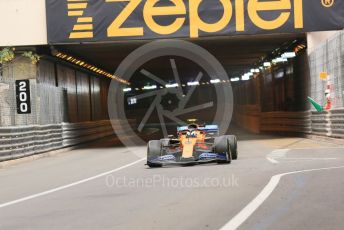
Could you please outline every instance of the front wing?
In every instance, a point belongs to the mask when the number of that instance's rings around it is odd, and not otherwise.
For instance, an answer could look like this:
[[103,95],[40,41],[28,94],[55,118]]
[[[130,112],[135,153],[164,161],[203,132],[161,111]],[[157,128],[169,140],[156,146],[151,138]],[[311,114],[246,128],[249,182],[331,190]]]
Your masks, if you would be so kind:
[[227,153],[202,152],[196,152],[194,153],[192,158],[182,158],[180,152],[175,152],[177,153],[168,153],[164,155],[155,158],[149,159],[147,159],[149,163],[163,165],[189,165],[207,163],[222,161],[228,160],[227,159]]

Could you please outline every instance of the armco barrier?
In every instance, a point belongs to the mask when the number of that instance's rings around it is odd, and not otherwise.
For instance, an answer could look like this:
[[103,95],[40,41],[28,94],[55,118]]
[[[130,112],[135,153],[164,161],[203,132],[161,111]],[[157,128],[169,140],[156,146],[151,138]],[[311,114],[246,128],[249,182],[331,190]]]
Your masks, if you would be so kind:
[[32,126],[14,127],[10,127],[0,128],[0,161],[15,159],[36,154],[57,149],[62,148],[62,129],[61,125],[34,125]]
[[79,123],[64,123],[62,124],[63,136],[63,147],[67,147],[80,144],[85,142],[90,141],[108,136],[113,135],[113,130],[110,121],[106,120],[102,121],[91,122]]
[[311,116],[311,112],[286,112],[283,111],[279,112],[269,112],[261,113],[260,118],[260,128],[261,132],[282,132],[301,133],[305,133],[309,134],[311,131],[311,122],[310,120]]
[[[109,120],[102,120],[104,121],[99,121],[79,123],[66,123],[50,125],[35,125],[19,127],[4,127],[0,128],[0,161],[10,160],[24,157],[49,151],[55,150],[88,142],[109,136],[114,135],[113,128]],[[117,121],[113,124],[116,129],[116,124],[119,125],[121,121]],[[128,122],[132,123],[133,121]]]
[[267,132],[282,133],[311,133],[311,112],[288,112],[284,111],[268,112],[261,112],[259,105],[244,105],[242,106],[236,106],[233,118],[237,125],[238,125],[245,129],[255,133]]
[[[102,138],[108,136],[114,135],[114,130],[112,130],[122,122],[119,120],[113,122],[114,128],[109,120],[103,120],[101,121],[90,122],[78,123],[62,123],[63,137],[63,147],[66,147],[76,145],[90,141]],[[133,121],[129,119],[129,124],[133,123]],[[130,127],[125,127],[124,128],[122,124],[122,128],[126,129],[127,128],[129,129]]]
[[321,112],[312,112],[311,120],[312,124],[312,134],[337,138],[344,138],[344,109],[338,109],[334,110]]

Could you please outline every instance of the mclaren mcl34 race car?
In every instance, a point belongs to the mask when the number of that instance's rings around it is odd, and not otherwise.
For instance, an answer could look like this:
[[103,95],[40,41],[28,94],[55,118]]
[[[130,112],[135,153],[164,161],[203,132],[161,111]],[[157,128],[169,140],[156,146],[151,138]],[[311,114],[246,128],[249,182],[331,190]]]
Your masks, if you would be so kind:
[[217,125],[211,125],[201,126],[194,124],[177,128],[177,137],[169,136],[169,138],[158,140],[153,140],[149,141],[147,149],[147,165],[152,168],[155,167],[161,167],[165,165],[171,165],[175,164],[180,165],[192,165],[204,163],[209,163],[213,162],[218,163],[231,163],[232,158],[234,160],[238,159],[237,138],[233,135],[227,135],[219,136],[219,129]]

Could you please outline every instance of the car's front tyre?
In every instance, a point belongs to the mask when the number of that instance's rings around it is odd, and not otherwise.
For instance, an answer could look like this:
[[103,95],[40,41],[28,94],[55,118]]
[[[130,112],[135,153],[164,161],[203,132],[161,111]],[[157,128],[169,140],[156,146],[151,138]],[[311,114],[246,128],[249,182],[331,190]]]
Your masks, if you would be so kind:
[[147,165],[151,168],[163,167],[162,166],[162,164],[156,163],[150,161],[156,159],[161,156],[161,152],[162,148],[161,141],[157,140],[150,140],[147,147]]
[[227,139],[228,139],[228,143],[229,143],[232,156],[233,161],[238,159],[238,152],[237,141],[237,137],[234,135],[226,135]]
[[214,140],[214,147],[215,153],[220,154],[226,154],[226,160],[219,160],[218,163],[223,163],[230,164],[232,159],[232,156],[230,148],[228,141],[228,138],[225,136],[219,136],[221,137],[216,137]]

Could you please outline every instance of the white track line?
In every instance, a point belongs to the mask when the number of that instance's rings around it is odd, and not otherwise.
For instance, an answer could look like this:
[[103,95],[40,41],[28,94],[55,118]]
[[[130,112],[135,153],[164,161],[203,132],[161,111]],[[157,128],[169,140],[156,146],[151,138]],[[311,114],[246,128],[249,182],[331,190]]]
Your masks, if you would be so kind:
[[266,157],[267,160],[274,164],[278,164],[279,162],[272,158],[268,157]]
[[0,203],[0,208],[2,208],[33,199],[50,194],[56,192],[75,186],[94,180],[119,171],[134,165],[143,161],[147,159],[146,158],[142,158],[136,161],[120,167],[94,176],[81,180],[77,181],[73,183],[62,186],[49,190],[39,193],[25,197],[15,200],[1,204]]
[[299,148],[292,148],[292,150],[321,150],[336,149],[344,149],[344,147],[303,147],[303,148],[301,147]]
[[301,158],[295,157],[297,158],[293,158],[287,157],[289,158],[284,158],[284,160],[335,160],[339,158]]
[[275,150],[268,154],[266,157],[267,160],[274,164],[278,164],[280,162],[275,159],[277,159],[285,157],[286,155],[290,150],[291,149],[277,149],[279,150]]
[[219,230],[234,230],[236,229],[247,220],[272,193],[279,183],[280,179],[284,176],[289,175],[300,173],[310,172],[317,171],[325,170],[340,169],[344,169],[344,166],[340,166],[336,167],[322,168],[296,171],[281,174],[275,175],[271,178],[269,182],[259,194],[245,207],[235,216],[225,225]]

